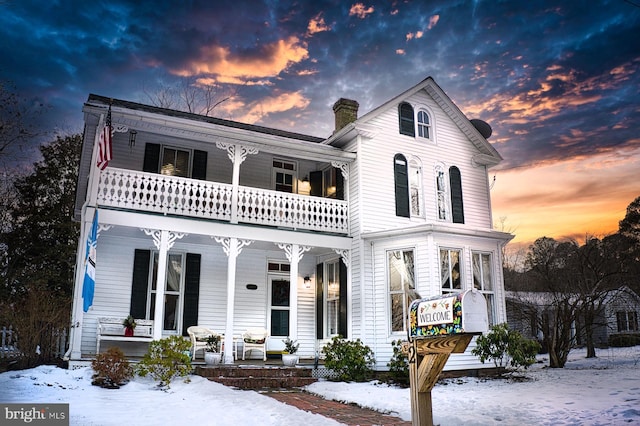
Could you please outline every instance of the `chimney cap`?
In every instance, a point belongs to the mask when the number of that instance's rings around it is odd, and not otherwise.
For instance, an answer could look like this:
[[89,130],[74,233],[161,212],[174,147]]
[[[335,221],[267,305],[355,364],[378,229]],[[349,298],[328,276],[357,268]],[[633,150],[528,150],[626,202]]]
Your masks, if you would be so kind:
[[339,100],[334,103],[333,107],[334,113],[338,108],[343,107],[349,107],[357,109],[359,108],[359,105],[357,101],[345,98],[340,98]]

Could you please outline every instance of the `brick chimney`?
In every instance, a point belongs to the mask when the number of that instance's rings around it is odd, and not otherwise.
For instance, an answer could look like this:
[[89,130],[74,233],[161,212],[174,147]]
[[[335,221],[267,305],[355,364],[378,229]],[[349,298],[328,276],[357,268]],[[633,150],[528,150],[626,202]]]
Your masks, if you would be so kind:
[[333,110],[335,115],[335,128],[334,133],[338,131],[347,125],[353,122],[358,118],[357,116],[359,105],[356,101],[344,98],[340,98],[333,106]]

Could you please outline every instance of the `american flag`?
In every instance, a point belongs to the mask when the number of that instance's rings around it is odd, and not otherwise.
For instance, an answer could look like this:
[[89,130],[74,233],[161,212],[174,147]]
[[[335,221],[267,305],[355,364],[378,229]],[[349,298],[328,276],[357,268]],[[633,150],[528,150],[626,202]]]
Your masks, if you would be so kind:
[[109,162],[112,158],[112,134],[111,111],[111,105],[109,105],[108,111],[105,123],[100,135],[98,145],[98,149],[97,166],[100,170],[104,170],[107,166]]

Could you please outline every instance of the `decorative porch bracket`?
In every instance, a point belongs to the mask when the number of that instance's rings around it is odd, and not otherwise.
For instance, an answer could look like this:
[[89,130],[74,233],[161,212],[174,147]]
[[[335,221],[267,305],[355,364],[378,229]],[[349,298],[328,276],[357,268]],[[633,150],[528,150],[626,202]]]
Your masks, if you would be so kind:
[[413,426],[433,426],[432,398],[431,392],[451,353],[463,353],[476,333],[464,333],[460,334],[416,339],[402,345],[402,351],[408,356],[409,364],[411,408]]
[[256,148],[239,144],[235,144],[218,141],[216,143],[217,148],[226,150],[229,158],[232,162],[233,166],[232,184],[233,188],[232,194],[231,213],[231,223],[238,223],[238,200],[239,182],[240,166],[244,161],[248,154],[256,154],[260,151]]
[[345,162],[332,161],[331,163],[332,167],[340,169],[342,175],[346,183],[348,180],[348,168],[349,164]]

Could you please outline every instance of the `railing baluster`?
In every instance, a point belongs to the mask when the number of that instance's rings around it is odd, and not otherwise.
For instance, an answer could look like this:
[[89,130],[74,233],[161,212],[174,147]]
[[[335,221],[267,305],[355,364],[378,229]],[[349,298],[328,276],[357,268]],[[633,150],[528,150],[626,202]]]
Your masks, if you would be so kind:
[[[232,186],[227,184],[112,168],[108,168],[100,174],[97,198],[98,205],[134,210],[139,210],[230,221],[231,215]],[[346,201],[280,192],[258,188],[240,186],[238,196],[238,222],[340,233],[348,233],[348,210]]]

